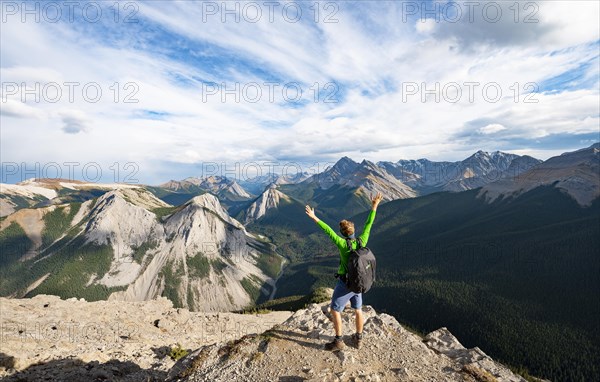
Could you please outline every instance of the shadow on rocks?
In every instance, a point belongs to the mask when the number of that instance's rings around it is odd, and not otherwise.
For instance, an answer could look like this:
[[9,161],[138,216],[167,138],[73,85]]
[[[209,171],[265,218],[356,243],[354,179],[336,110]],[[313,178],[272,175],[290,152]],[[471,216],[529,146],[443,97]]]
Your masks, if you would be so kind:
[[0,367],[4,368],[5,369],[10,369],[14,367],[14,357],[11,356],[7,354],[0,352]]
[[277,338],[283,340],[296,342],[299,345],[319,350],[323,350],[323,344],[318,344],[311,342],[303,340],[306,336],[296,333],[296,332],[277,329],[272,329],[269,331],[269,335],[274,338]]
[[171,347],[169,346],[162,346],[158,347],[152,347],[151,349],[154,353],[157,359],[162,359],[168,355],[171,351]]
[[148,369],[144,369],[132,362],[128,361],[110,360],[105,363],[101,363],[97,361],[93,361],[86,363],[78,359],[66,358],[37,363],[29,366],[25,369],[4,377],[2,382],[25,382],[50,381],[73,382],[80,382],[84,381],[89,382],[107,381],[114,382],[139,382],[137,381],[149,382],[164,381],[166,377],[167,373],[161,370]]

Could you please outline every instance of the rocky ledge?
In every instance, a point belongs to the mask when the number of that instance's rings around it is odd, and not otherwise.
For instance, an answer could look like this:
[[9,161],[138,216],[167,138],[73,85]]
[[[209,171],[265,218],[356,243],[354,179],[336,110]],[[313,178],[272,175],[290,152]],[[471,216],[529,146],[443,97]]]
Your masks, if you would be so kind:
[[494,361],[478,348],[467,349],[444,327],[423,338],[406,330],[390,315],[378,313],[370,306],[363,307],[365,319],[363,344],[360,350],[354,348],[349,341],[354,325],[353,311],[349,308],[342,314],[346,346],[342,351],[330,352],[323,350],[323,344],[332,340],[332,325],[321,311],[321,305],[313,304],[306,309],[299,310],[287,320],[260,334],[252,334],[233,341],[201,347],[175,364],[168,374],[168,381],[192,382],[211,381],[438,381],[526,381],[521,377],[514,374],[506,367]]
[[[143,302],[87,302],[75,299],[62,300],[57,297],[40,295],[30,299],[0,299],[2,330],[2,344],[0,350],[0,377],[4,381],[166,381],[194,382],[207,381],[486,381],[526,381],[506,367],[493,360],[478,348],[466,349],[445,327],[435,331],[423,338],[405,329],[390,315],[378,313],[370,306],[363,307],[365,320],[363,345],[359,351],[350,344],[349,337],[354,331],[353,311],[349,309],[342,313],[346,347],[338,352],[324,351],[323,344],[332,340],[332,323],[321,313],[321,305],[313,304],[296,312],[275,312],[264,314],[198,313],[176,308],[165,298]],[[176,362],[170,357],[179,346],[190,353]]]

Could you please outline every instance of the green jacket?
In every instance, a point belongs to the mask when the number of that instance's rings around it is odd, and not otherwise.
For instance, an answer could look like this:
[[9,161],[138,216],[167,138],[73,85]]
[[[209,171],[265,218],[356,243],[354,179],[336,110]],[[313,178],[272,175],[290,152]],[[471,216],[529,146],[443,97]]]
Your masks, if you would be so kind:
[[[338,273],[343,275],[347,273],[347,264],[350,252],[345,237],[340,236],[323,221],[319,220],[317,223],[328,235],[339,249],[340,257],[340,264],[338,269]],[[369,238],[371,227],[375,218],[376,211],[372,209],[366,221],[362,232],[359,237],[362,241],[362,245],[366,247]],[[357,245],[356,239],[352,243],[352,249],[356,249]]]

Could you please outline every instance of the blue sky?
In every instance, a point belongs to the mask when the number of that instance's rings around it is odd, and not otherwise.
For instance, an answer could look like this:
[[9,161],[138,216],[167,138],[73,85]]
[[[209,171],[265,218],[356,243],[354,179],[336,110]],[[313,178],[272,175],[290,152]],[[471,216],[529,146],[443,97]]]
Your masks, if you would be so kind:
[[77,2],[73,6],[57,2],[3,2],[0,39],[2,98],[0,105],[2,181],[15,182],[33,174],[59,165],[65,178],[72,168],[74,177],[82,180],[82,169],[102,170],[101,181],[138,181],[148,184],[221,172],[242,177],[258,164],[262,171],[294,166],[313,173],[343,156],[374,161],[407,159],[462,160],[478,149],[526,154],[543,159],[592,144],[599,139],[599,2],[586,1],[506,2],[393,1],[341,2],[231,2],[153,1],[143,2]]

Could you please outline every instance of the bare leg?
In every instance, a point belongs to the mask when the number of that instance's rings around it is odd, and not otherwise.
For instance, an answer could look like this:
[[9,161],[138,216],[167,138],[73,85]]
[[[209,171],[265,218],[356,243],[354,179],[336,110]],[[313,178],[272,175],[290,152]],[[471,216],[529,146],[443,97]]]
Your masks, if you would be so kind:
[[355,309],[355,319],[356,329],[356,333],[362,333],[363,329],[363,323],[364,325],[363,318],[362,310],[360,307],[359,309]]
[[336,311],[332,309],[331,311],[335,333],[338,337],[342,335],[342,328],[341,313]]

